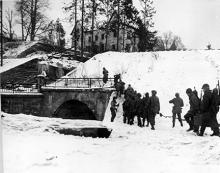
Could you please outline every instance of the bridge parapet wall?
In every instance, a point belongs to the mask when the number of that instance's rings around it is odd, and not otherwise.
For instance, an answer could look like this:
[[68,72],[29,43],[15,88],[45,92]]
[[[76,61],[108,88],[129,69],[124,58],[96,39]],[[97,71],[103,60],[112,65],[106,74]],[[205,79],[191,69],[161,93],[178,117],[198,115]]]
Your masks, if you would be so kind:
[[7,113],[15,114],[22,113],[26,114],[37,115],[39,116],[41,113],[42,106],[43,100],[43,94],[39,93],[17,93],[10,93],[4,94],[5,93],[1,94],[1,101],[2,111],[6,112]]

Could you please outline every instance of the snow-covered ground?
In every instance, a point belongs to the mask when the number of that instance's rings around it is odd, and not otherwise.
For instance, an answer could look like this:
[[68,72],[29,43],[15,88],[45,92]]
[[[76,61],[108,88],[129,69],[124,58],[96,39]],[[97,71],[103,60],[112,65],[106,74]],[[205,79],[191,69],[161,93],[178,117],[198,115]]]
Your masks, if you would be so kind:
[[[111,136],[107,139],[91,138],[72,136],[67,136],[55,133],[50,127],[54,124],[60,126],[65,124],[67,120],[42,118],[34,117],[26,115],[14,115],[4,114],[3,122],[3,145],[4,167],[5,173],[12,173],[16,172],[29,173],[61,173],[80,173],[95,172],[99,173],[108,172],[120,173],[125,172],[130,173],[139,172],[164,173],[215,173],[220,171],[220,137],[210,137],[211,130],[207,129],[204,137],[199,137],[191,132],[186,132],[187,126],[186,122],[182,128],[177,121],[175,129],[171,127],[172,119],[156,116],[156,129],[154,132],[147,127],[141,128],[134,126],[127,125],[122,123],[122,109],[121,105],[123,98],[117,100],[120,104],[115,122],[110,123],[110,111],[108,106],[103,125],[113,129]],[[139,93],[149,92],[153,89],[157,89],[161,104],[161,112],[166,115],[171,115],[171,110],[172,106],[167,102],[174,97],[175,92],[179,92],[185,103],[183,114],[188,110],[188,99],[185,93],[186,88],[195,86],[199,92],[203,83],[209,83],[211,88],[215,87],[219,78],[220,51],[180,51],[178,52],[131,53],[119,53],[109,52],[95,56],[84,64],[79,65],[78,69],[67,75],[73,77],[102,77],[102,67],[106,67],[109,72],[110,77],[117,73],[122,73],[122,79],[128,84],[130,83]],[[68,120],[68,125],[75,127],[77,122],[72,120]],[[78,121],[80,126],[84,121]]]

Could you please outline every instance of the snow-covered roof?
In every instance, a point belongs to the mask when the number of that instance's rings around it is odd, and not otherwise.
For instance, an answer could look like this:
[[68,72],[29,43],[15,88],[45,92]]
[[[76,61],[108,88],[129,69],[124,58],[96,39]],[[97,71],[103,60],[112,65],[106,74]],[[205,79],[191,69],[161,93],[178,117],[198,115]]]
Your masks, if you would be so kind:
[[2,73],[9,70],[21,65],[26,63],[34,59],[38,59],[37,58],[36,56],[30,56],[32,57],[24,58],[15,58],[3,59],[3,66],[0,67],[0,73]]

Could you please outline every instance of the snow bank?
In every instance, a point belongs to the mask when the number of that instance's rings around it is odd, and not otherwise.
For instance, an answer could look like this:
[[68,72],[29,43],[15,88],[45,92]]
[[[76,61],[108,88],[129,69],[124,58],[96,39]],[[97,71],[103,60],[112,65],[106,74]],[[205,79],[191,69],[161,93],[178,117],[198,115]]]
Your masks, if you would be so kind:
[[2,73],[16,67],[21,65],[34,59],[36,59],[36,58],[34,55],[33,57],[21,58],[16,58],[4,59],[3,62],[4,63],[2,67],[0,67],[0,73]]
[[198,51],[173,51],[134,53],[128,53],[108,52],[96,55],[85,63],[81,63],[78,67],[67,75],[70,77],[103,77],[102,68],[105,67],[109,72],[109,77],[113,77],[115,74],[120,73],[126,85],[131,84],[133,88],[142,94],[149,92],[154,89],[156,89],[161,102],[161,112],[166,115],[171,115],[171,105],[167,102],[172,99],[177,91],[179,92],[181,97],[183,98],[186,106],[183,111],[185,113],[188,108],[188,99],[185,93],[186,89],[195,87],[200,95],[201,87],[204,83],[209,83],[212,89],[215,87],[220,76],[220,59],[218,58],[220,54],[220,50],[210,51]]
[[[205,137],[198,137],[191,133],[186,133],[185,128],[181,128],[178,123],[176,128],[171,128],[171,119],[156,117],[156,130],[153,131],[146,127],[144,128],[122,124],[122,108],[120,107],[117,116],[116,122],[112,123],[106,122],[103,123],[114,129],[109,139],[97,138],[89,138],[58,134],[54,132],[52,127],[69,125],[76,126],[80,126],[85,123],[79,120],[75,122],[70,120],[54,119],[34,117],[29,115],[16,115],[4,114],[3,123],[3,149],[4,167],[5,173],[12,173],[16,172],[29,173],[38,173],[36,172],[46,173],[50,172],[57,173],[68,173],[70,172],[85,173],[95,172],[100,173],[117,173],[126,172],[131,173],[135,172],[166,173],[207,173],[205,172],[216,173],[220,168],[219,164],[220,154],[219,137],[211,137],[206,134],[211,132],[209,130],[206,132]],[[107,119],[110,119],[110,112],[106,112]],[[92,124],[89,121],[87,125]]]
[[19,55],[24,51],[31,47],[37,43],[37,41],[34,41],[30,42],[24,42],[17,47],[12,49],[7,50],[4,55],[4,57],[11,58],[15,58]]

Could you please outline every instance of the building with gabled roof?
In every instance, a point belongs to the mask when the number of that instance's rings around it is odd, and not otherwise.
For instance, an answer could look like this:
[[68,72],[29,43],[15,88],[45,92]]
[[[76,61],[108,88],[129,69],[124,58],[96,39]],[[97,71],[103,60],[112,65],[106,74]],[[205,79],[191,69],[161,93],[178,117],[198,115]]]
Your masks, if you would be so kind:
[[[137,35],[135,33],[133,28],[126,26],[120,28],[119,33],[119,46],[117,51],[117,31],[113,31],[109,30],[108,36],[106,42],[106,28],[98,28],[93,30],[93,39],[94,45],[93,52],[92,50],[92,30],[85,30],[83,35],[84,35],[83,51],[92,52],[95,54],[107,51],[114,51],[133,52],[138,51],[138,45],[139,39]],[[76,26],[75,25],[71,33],[72,39],[72,46],[74,49],[75,45],[75,38],[77,43],[76,48],[81,51],[81,25],[78,21],[76,25]],[[116,20],[116,12],[115,14],[114,12],[109,21],[109,24],[115,20]],[[76,28],[76,35],[76,39],[75,36],[75,26]]]

